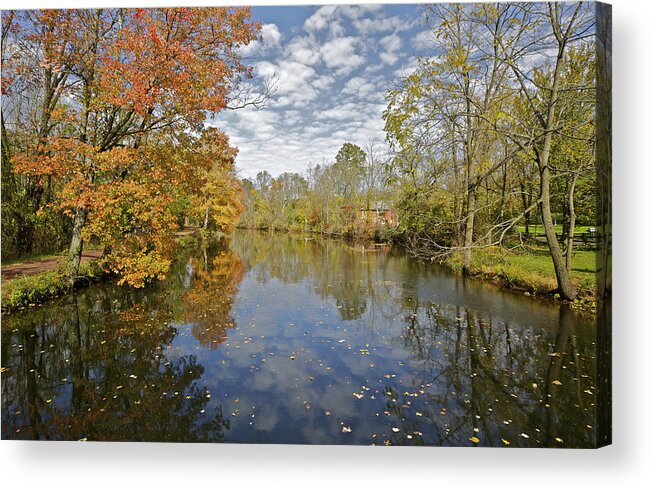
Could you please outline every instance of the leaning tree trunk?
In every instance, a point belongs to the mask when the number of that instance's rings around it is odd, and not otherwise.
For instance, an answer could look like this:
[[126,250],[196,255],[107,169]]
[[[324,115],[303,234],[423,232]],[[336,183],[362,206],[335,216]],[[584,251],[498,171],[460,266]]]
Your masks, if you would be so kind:
[[574,195],[576,183],[578,177],[575,173],[572,178],[569,189],[568,196],[568,205],[569,219],[567,232],[566,251],[566,269],[568,274],[570,273],[571,267],[572,252],[575,228],[576,218],[574,203]]
[[82,230],[86,221],[87,211],[82,205],[78,205],[75,210],[70,248],[69,247],[68,267],[68,271],[71,286],[74,285],[75,279],[79,275],[79,271],[83,246]]
[[576,292],[571,282],[569,273],[565,267],[563,260],[562,252],[556,235],[554,229],[550,200],[550,172],[549,167],[545,165],[541,171],[541,213],[543,226],[554,267],[558,285],[558,291],[563,299],[572,300],[576,297]]
[[559,40],[559,45],[556,62],[554,69],[550,94],[550,98],[547,108],[547,116],[543,127],[544,133],[542,148],[537,158],[538,166],[541,177],[540,181],[541,213],[542,221],[555,272],[557,278],[558,292],[563,299],[572,300],[576,297],[576,291],[571,282],[569,273],[565,267],[561,249],[555,233],[553,220],[551,212],[550,193],[550,175],[549,160],[553,134],[557,128],[556,123],[557,107],[561,77],[564,61],[565,44],[566,40]]

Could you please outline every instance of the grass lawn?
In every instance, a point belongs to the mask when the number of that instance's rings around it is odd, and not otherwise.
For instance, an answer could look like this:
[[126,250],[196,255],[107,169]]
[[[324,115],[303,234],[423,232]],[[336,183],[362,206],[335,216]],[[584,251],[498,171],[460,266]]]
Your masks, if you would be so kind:
[[[505,286],[538,294],[550,293],[557,288],[556,278],[552,261],[548,250],[544,248],[535,248],[526,252],[520,250],[516,251],[497,247],[493,248],[473,250],[473,261],[470,272],[491,281],[496,281]],[[596,255],[595,251],[577,251],[573,254],[571,270],[571,278],[578,291],[581,298],[593,296],[595,284]],[[461,254],[455,254],[449,260],[449,264],[456,269],[461,269]]]
[[[578,237],[588,232],[590,228],[595,228],[595,226],[584,226],[577,225],[575,228],[575,237]],[[529,225],[529,232],[536,234],[544,234],[544,229],[542,224]],[[559,224],[554,226],[554,230],[556,234],[562,234],[563,230],[563,226]],[[520,225],[514,227],[518,232],[525,233],[525,225]]]

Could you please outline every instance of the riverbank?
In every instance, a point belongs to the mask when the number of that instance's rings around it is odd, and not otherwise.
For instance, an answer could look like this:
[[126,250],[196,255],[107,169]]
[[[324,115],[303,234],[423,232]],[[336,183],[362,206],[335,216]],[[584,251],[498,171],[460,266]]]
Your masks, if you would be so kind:
[[[516,251],[498,247],[473,250],[472,264],[465,274],[472,277],[493,283],[501,287],[537,296],[545,296],[558,299],[557,291],[557,283],[552,261],[548,251],[542,248],[534,248],[524,251],[520,250]],[[585,310],[591,310],[595,304],[594,292],[596,284],[596,251],[577,251],[573,254],[570,277],[577,291],[577,297],[573,303],[573,307]],[[458,272],[462,272],[462,254],[458,252],[441,261],[441,264]]]
[[[556,293],[557,283],[554,269],[550,254],[546,247],[538,245],[516,250],[498,246],[473,250],[472,264],[465,275],[500,287],[528,295],[541,296],[553,299],[560,299]],[[593,311],[595,304],[594,292],[596,284],[596,251],[576,250],[573,254],[571,268],[571,279],[577,291],[577,297],[572,304],[574,308],[586,311]],[[401,247],[400,243],[392,243],[389,239],[367,236],[353,236],[342,234],[329,234],[314,232],[301,232],[277,230],[274,232],[285,233],[301,238],[332,238],[355,242],[379,244],[391,244]],[[456,272],[462,273],[462,252],[456,252],[445,258],[441,259],[438,263]],[[259,231],[273,233],[273,231],[256,229]]]
[[[14,263],[2,269],[1,305],[2,315],[35,306],[55,297],[71,293],[74,289],[107,279],[111,279],[114,275],[103,270],[97,260],[102,254],[102,250],[92,250],[84,255],[74,287],[71,286],[69,277],[65,271],[65,259],[61,256],[49,256],[39,260],[22,263]],[[188,229],[177,233],[176,241],[182,249],[195,243],[195,235],[198,229]]]
[[[8,280],[3,279],[1,296],[2,304],[2,314],[9,313],[39,304],[52,298],[69,293],[72,289],[69,276],[65,273],[63,266],[58,268],[18,277]],[[81,264],[77,283],[82,285],[103,280],[107,275],[101,268],[95,259]]]
[[[473,250],[472,264],[466,275],[479,280],[492,283],[500,287],[536,296],[543,296],[554,299],[557,286],[553,265],[547,250],[542,248],[515,251],[500,247]],[[70,283],[61,266],[56,266],[49,270],[7,280],[3,269],[2,296],[2,314],[36,305],[54,297],[71,292]],[[573,255],[571,277],[579,295],[572,305],[576,308],[589,311],[595,306],[594,293],[596,274],[595,251],[576,251]],[[95,260],[88,259],[80,268],[79,286],[109,278]],[[342,236],[275,231],[282,233],[287,233],[298,238],[334,238],[369,243],[378,243],[377,239],[359,238],[352,239]],[[462,272],[462,253],[454,253],[438,263],[456,272]],[[184,248],[195,240],[196,228],[178,233],[177,241]],[[379,241],[385,245],[387,241]]]

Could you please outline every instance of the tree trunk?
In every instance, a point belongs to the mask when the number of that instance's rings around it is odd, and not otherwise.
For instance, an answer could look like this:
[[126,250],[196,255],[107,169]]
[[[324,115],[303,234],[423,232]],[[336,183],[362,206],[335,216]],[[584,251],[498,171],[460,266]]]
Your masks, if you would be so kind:
[[466,110],[466,131],[464,144],[466,165],[466,182],[467,200],[464,243],[463,262],[463,272],[468,273],[472,260],[472,254],[471,247],[473,242],[474,226],[474,217],[476,205],[476,194],[479,181],[475,181],[475,170],[474,166],[475,162],[474,158],[476,154],[472,126],[471,110],[472,104],[470,94],[470,80],[468,72],[464,73],[464,90]]
[[559,46],[551,86],[549,103],[547,107],[547,116],[543,127],[544,131],[544,137],[542,147],[537,157],[538,166],[541,176],[540,184],[541,194],[541,216],[546,237],[557,279],[558,291],[563,299],[572,300],[576,297],[576,292],[571,282],[569,274],[565,267],[561,250],[554,229],[554,224],[551,212],[550,195],[550,176],[549,159],[553,135],[556,129],[556,115],[561,74],[563,67],[565,44],[565,40],[559,40]]
[[566,242],[566,269],[568,274],[570,274],[573,243],[575,228],[576,214],[574,204],[574,192],[578,175],[574,174],[571,181],[568,196],[568,206],[569,218]]
[[570,280],[569,274],[565,267],[561,249],[555,233],[551,211],[550,196],[550,174],[549,167],[545,166],[542,170],[541,175],[541,210],[542,222],[554,267],[558,285],[558,291],[563,299],[573,300],[576,296],[576,292]]
[[68,274],[69,272],[71,286],[74,285],[75,278],[78,277],[83,247],[82,230],[86,220],[87,212],[83,206],[78,205],[75,211],[71,242],[69,250],[68,267]]
[[206,208],[204,215],[203,229],[207,231],[209,219],[209,208]]
[[473,243],[474,225],[474,219],[476,200],[475,187],[471,186],[468,191],[467,204],[467,214],[464,239],[463,262],[463,272],[466,273],[469,271],[472,260],[472,254],[471,247]]

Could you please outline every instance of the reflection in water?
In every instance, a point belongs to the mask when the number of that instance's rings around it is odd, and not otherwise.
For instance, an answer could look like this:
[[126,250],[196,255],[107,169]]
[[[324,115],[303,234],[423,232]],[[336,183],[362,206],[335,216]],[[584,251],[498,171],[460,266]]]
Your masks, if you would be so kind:
[[436,266],[415,261],[395,250],[354,247],[335,240],[309,240],[251,232],[239,232],[229,241],[200,247],[181,259],[168,281],[144,290],[129,290],[110,284],[94,286],[75,296],[2,320],[2,438],[306,443],[588,447],[595,443],[594,332],[590,324],[567,307],[512,294],[454,275]]
[[192,334],[202,345],[211,349],[226,341],[228,329],[236,327],[236,321],[231,315],[232,299],[237,294],[239,285],[244,275],[244,264],[238,255],[229,250],[223,250],[215,255],[211,260],[208,256],[208,251],[205,247],[201,255],[190,257],[190,265],[194,272],[190,286],[183,298],[186,308],[184,320],[195,323],[192,327]]

